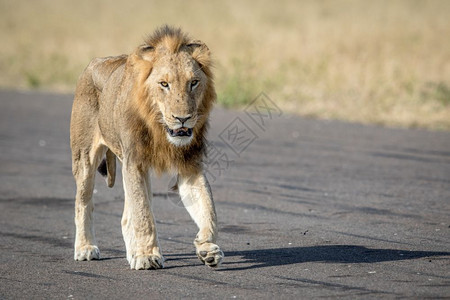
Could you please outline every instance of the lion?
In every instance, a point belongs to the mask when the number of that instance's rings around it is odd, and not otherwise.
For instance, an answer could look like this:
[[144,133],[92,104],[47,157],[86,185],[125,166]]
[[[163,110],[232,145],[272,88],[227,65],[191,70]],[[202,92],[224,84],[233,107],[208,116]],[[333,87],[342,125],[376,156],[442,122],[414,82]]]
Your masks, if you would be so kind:
[[71,115],[70,136],[72,155],[72,169],[76,184],[75,215],[76,234],[74,248],[74,259],[78,261],[100,259],[100,253],[96,243],[93,221],[93,203],[92,198],[96,169],[106,177],[107,185],[112,188],[115,180],[116,158],[121,162],[125,200],[121,223],[127,259],[132,270],[164,268],[164,259],[161,253],[152,208],[152,196],[149,172],[153,170],[158,174],[168,172],[177,174],[176,187],[187,210],[199,229],[194,242],[198,258],[208,267],[218,267],[224,255],[217,243],[217,219],[211,190],[206,177],[202,162],[206,149],[206,136],[211,108],[216,99],[216,94],[213,81],[211,55],[207,46],[201,41],[193,40],[182,30],[165,25],[157,30],[144,41],[146,42],[129,55],[93,59],[80,76],[76,88]]

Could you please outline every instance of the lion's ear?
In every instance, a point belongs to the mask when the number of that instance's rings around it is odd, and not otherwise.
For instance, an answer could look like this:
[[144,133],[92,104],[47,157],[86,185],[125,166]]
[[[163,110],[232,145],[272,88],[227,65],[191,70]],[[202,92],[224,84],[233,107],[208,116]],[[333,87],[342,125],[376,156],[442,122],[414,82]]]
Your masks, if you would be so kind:
[[136,51],[136,55],[140,58],[147,61],[153,61],[154,54],[154,50],[155,50],[153,46],[146,44],[139,46],[137,50]]
[[209,68],[211,65],[211,56],[209,48],[203,42],[196,40],[187,44],[186,46],[194,59],[195,60],[203,67]]

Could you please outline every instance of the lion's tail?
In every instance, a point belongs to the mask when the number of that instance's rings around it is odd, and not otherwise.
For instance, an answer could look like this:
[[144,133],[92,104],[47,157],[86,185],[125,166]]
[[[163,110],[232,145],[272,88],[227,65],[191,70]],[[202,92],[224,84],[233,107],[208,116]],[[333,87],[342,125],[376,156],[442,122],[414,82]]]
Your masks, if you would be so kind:
[[99,166],[97,170],[105,179],[108,187],[112,188],[113,187],[115,182],[116,168],[116,157],[112,151],[108,149],[106,153],[106,156],[102,161]]

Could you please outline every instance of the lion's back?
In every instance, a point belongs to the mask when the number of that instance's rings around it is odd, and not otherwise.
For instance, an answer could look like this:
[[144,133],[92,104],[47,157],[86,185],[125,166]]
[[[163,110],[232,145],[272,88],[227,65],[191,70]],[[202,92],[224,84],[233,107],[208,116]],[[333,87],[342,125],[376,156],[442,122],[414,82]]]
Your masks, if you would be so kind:
[[112,57],[96,58],[92,60],[80,76],[77,85],[72,109],[71,128],[72,144],[84,139],[85,137],[73,138],[82,132],[89,131],[89,128],[93,128],[98,119],[99,107],[99,98],[108,82],[112,76],[120,67],[125,65],[127,60],[127,55],[121,55]]

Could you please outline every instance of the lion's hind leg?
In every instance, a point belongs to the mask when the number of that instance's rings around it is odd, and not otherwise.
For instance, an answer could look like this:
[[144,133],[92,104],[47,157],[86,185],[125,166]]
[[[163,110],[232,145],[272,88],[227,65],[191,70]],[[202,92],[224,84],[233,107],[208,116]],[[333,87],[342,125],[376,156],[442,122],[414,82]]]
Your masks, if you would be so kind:
[[99,160],[104,151],[101,146],[99,146],[87,152],[88,151],[75,151],[73,155],[73,172],[76,182],[77,189],[75,203],[75,218],[76,232],[74,250],[74,259],[78,261],[100,259],[100,252],[96,244],[93,217],[93,213],[94,207],[92,197],[94,188],[95,172],[99,162]]

